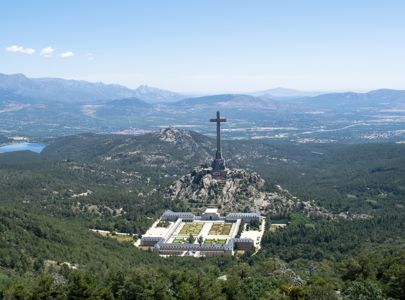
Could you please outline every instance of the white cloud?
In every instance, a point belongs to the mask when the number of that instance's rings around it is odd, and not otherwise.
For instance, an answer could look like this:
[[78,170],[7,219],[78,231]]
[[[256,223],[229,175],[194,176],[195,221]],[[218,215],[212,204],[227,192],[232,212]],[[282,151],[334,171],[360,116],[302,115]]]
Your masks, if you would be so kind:
[[6,47],[6,51],[14,53],[21,53],[30,55],[35,53],[35,49],[31,48],[25,48],[21,46],[15,45],[11,45],[13,46]]
[[50,57],[55,50],[54,48],[53,50],[53,48],[49,46],[50,47],[43,48],[41,51],[41,56],[48,57]]
[[71,51],[67,51],[60,54],[61,59],[62,58],[66,58],[75,56],[73,55],[75,54]]

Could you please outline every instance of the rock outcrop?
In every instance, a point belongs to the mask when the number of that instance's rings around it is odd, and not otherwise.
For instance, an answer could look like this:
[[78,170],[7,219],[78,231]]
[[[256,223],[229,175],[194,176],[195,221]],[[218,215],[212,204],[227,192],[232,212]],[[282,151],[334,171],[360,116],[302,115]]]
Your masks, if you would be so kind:
[[305,204],[285,190],[280,187],[276,187],[276,191],[272,192],[267,192],[263,190],[265,182],[257,173],[241,169],[232,169],[228,170],[226,178],[222,179],[214,178],[210,173],[210,169],[196,168],[191,173],[182,177],[169,187],[167,194],[171,199],[183,200],[194,206],[217,205],[224,211],[254,211],[259,210],[264,213],[281,214],[305,208]]
[[174,201],[183,201],[194,207],[205,207],[208,205],[217,205],[223,212],[236,211],[259,211],[264,214],[283,216],[293,212],[301,212],[311,217],[344,218],[349,218],[349,216],[343,213],[338,215],[330,213],[325,209],[318,206],[312,201],[303,201],[293,195],[288,191],[279,186],[275,186],[271,191],[264,190],[265,182],[257,173],[242,169],[229,169],[226,178],[214,178],[210,173],[210,168],[205,169],[198,167],[193,170],[190,174],[185,175],[171,185],[165,195]]
[[160,140],[170,143],[174,144],[188,142],[192,140],[192,139],[191,135],[189,131],[180,130],[174,127],[170,126],[160,130],[158,134]]

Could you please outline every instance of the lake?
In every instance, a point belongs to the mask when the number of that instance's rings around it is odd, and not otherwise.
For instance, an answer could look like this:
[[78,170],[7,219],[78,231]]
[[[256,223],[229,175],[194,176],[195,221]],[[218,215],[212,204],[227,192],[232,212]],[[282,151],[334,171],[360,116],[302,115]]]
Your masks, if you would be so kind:
[[47,145],[36,143],[29,143],[25,142],[23,143],[17,143],[0,146],[0,153],[14,152],[19,151],[31,151],[36,153],[40,153],[46,146]]

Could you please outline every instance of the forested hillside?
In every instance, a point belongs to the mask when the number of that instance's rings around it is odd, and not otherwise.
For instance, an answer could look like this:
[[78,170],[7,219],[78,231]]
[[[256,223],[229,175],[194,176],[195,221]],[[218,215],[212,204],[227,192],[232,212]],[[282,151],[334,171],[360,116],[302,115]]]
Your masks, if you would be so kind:
[[[313,200],[318,204],[335,212],[363,213],[370,215],[370,219],[344,220],[310,219],[301,214],[290,214],[283,217],[290,222],[286,228],[273,232],[266,230],[261,251],[253,256],[204,258],[200,259],[180,257],[160,258],[156,254],[137,250],[130,241],[138,238],[165,209],[192,209],[185,203],[176,203],[164,199],[163,193],[172,182],[197,165],[209,163],[214,140],[198,134],[171,130],[135,137],[108,135],[82,135],[49,140],[47,148],[40,154],[21,152],[0,154],[0,298],[39,299],[50,298],[77,299],[81,294],[84,298],[113,299],[387,299],[405,299],[405,207],[405,144],[368,144],[362,145],[273,143],[260,141],[224,141],[224,152],[230,167],[246,168],[258,172],[266,181],[265,190],[271,191],[278,184],[299,198]],[[96,235],[90,228],[131,233],[127,241]]]

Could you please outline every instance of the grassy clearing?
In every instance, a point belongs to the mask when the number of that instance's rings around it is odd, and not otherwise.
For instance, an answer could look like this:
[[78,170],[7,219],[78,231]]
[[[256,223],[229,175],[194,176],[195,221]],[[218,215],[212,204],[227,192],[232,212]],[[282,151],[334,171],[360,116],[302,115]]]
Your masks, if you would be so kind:
[[118,241],[119,242],[133,242],[134,240],[134,238],[132,236],[128,235],[115,235],[111,234],[109,235],[108,236],[108,237]]

